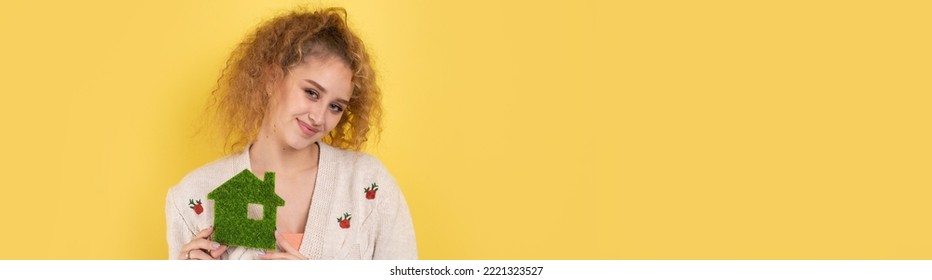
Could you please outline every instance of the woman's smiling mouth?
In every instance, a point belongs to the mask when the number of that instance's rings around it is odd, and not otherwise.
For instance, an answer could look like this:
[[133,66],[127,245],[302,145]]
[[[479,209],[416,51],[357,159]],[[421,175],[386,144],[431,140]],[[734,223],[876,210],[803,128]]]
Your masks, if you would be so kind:
[[296,119],[301,130],[305,135],[309,137],[314,135],[319,132],[319,129],[316,129],[312,127],[308,124],[298,119]]

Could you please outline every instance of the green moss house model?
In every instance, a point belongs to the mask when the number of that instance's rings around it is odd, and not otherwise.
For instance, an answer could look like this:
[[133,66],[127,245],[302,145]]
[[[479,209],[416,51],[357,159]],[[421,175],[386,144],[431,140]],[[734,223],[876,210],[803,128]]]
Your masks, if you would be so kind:
[[[264,180],[260,180],[249,169],[245,169],[209,193],[207,198],[215,201],[213,240],[222,244],[233,246],[267,249],[276,249],[276,241],[274,234],[276,227],[277,208],[284,205],[284,200],[275,193],[275,174],[271,172],[266,172]],[[262,217],[248,217],[249,208],[261,207]]]

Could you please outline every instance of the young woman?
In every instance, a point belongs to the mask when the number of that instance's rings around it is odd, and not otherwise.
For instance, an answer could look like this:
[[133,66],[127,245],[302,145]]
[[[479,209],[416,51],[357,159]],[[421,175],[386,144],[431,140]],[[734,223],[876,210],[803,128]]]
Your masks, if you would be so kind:
[[[219,123],[231,151],[230,155],[192,171],[168,192],[166,210],[169,256],[176,259],[417,259],[417,253],[412,221],[406,201],[392,176],[376,158],[358,151],[371,133],[377,133],[381,114],[380,95],[368,54],[361,40],[347,27],[344,9],[331,8],[317,11],[296,11],[273,19],[265,23],[237,47],[229,59],[214,95],[215,120]],[[274,192],[286,202],[277,208],[275,237],[278,250],[266,250],[229,246],[212,240],[215,201],[207,198],[208,193],[247,168],[260,179],[267,172],[274,172]],[[262,216],[263,211],[250,208],[250,216]]]

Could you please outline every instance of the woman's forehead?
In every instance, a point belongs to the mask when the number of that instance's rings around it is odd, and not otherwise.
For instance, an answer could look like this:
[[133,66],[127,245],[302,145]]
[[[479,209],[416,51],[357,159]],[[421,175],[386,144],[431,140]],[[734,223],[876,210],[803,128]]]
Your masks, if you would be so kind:
[[309,59],[291,68],[286,78],[299,83],[307,82],[315,86],[329,94],[334,94],[348,100],[352,92],[352,73],[347,64],[340,59],[332,56],[330,57],[321,57]]

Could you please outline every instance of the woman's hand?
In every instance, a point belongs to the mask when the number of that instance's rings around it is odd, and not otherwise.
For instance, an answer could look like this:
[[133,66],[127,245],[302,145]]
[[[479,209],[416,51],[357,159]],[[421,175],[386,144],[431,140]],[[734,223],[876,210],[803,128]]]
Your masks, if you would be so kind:
[[273,252],[266,252],[265,254],[261,254],[259,257],[264,260],[306,260],[309,259],[298,252],[298,250],[292,247],[290,243],[282,236],[280,232],[276,230],[275,235],[278,246],[283,251]]
[[183,246],[181,250],[181,254],[178,259],[185,260],[218,260],[223,253],[227,250],[228,246],[219,244],[219,243],[209,240],[208,237],[213,233],[213,226],[210,227],[201,231],[188,243]]

